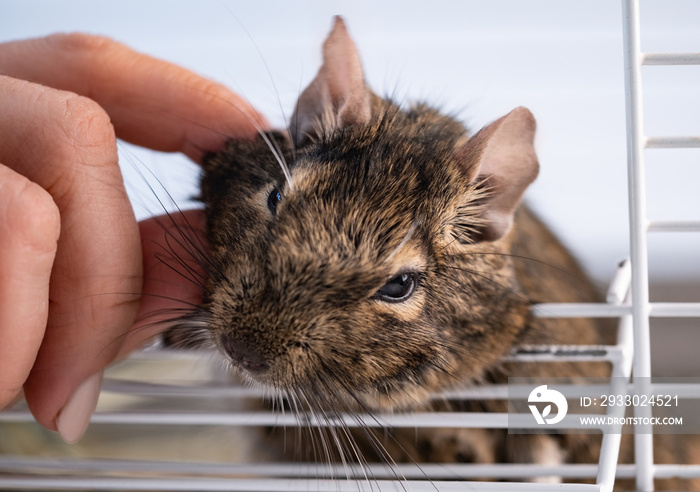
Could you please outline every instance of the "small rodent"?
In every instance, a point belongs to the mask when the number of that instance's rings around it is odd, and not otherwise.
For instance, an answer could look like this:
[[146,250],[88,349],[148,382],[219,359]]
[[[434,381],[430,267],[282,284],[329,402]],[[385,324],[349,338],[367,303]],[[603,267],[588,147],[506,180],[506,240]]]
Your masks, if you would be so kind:
[[[520,204],[523,193],[539,172],[534,148],[535,120],[526,108],[518,108],[471,136],[460,122],[422,103],[406,108],[374,94],[365,83],[359,54],[339,16],[323,47],[323,66],[299,99],[288,130],[263,133],[254,141],[229,141],[225,150],[204,158],[201,197],[206,206],[209,281],[205,303],[166,335],[169,340],[216,345],[249,381],[286,391],[292,406],[327,412],[462,408],[464,403],[430,400],[442,390],[487,382],[507,383],[507,376],[594,376],[607,374],[607,366],[507,364],[499,360],[516,345],[551,343],[601,344],[611,342],[615,330],[591,320],[537,320],[530,313],[533,302],[582,302],[599,300],[596,290],[568,252],[533,214]],[[596,462],[600,436],[584,435],[509,436],[501,430],[432,430],[394,431],[389,441],[371,432],[357,432],[345,454],[365,453],[363,460],[510,462]],[[503,411],[501,402],[482,402],[479,408]]]

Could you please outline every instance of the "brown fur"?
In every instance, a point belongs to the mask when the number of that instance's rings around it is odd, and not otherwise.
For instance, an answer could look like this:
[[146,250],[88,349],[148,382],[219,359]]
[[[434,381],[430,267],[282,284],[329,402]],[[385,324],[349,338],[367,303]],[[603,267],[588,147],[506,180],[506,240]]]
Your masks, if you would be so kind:
[[[429,393],[482,376],[483,371],[508,352],[531,321],[530,302],[517,283],[509,253],[509,238],[496,242],[483,242],[466,236],[478,234],[478,224],[460,222],[470,204],[478,210],[482,192],[465,178],[463,171],[454,161],[454,144],[465,132],[452,120],[422,105],[405,113],[389,102],[377,102],[380,114],[369,126],[353,127],[324,137],[293,152],[285,140],[277,138],[292,166],[294,192],[285,190],[278,164],[273,158],[261,159],[260,145],[232,142],[224,153],[207,160],[202,199],[209,204],[208,237],[221,278],[212,280],[208,318],[215,339],[229,338],[255,352],[271,366],[258,380],[278,388],[302,387],[336,394],[349,402],[358,397],[373,408],[404,407],[424,402]],[[421,272],[420,284],[414,297],[401,305],[373,301],[373,294],[408,264]],[[273,185],[285,191],[274,218],[266,208],[266,199]],[[395,256],[390,257],[415,223],[415,233]]]
[[[313,83],[302,95],[288,136],[273,132],[252,142],[231,140],[224,151],[205,158],[201,197],[206,205],[210,280],[206,304],[189,319],[206,338],[224,351],[251,381],[286,391],[290,408],[306,408],[321,415],[364,410],[472,409],[504,411],[503,402],[465,403],[432,401],[429,396],[446,389],[484,382],[505,383],[508,376],[606,376],[607,366],[590,364],[502,364],[499,359],[519,344],[601,344],[613,341],[613,326],[588,320],[538,320],[529,313],[533,302],[587,302],[600,300],[594,287],[565,248],[526,207],[513,214],[522,192],[538,170],[531,143],[534,121],[526,110],[517,110],[471,138],[459,122],[423,104],[404,109],[369,92],[364,86],[359,60],[342,24],[337,24],[325,46],[326,62]],[[589,435],[548,435],[508,436],[504,431],[435,429],[393,432],[389,439],[382,432],[328,433],[343,442],[333,451],[307,443],[302,458],[330,460],[362,452],[364,460],[467,462],[543,462],[554,448],[568,462],[596,461],[600,437]],[[390,279],[409,270],[419,278],[413,295],[404,302],[384,302],[375,295]],[[289,165],[292,181],[287,181],[275,153]],[[349,66],[338,68],[337,52],[352,59]],[[281,201],[271,208],[272,190],[279,190]],[[350,72],[351,88],[336,72]],[[496,166],[506,167],[508,172],[498,176]],[[175,332],[189,329],[186,321]]]

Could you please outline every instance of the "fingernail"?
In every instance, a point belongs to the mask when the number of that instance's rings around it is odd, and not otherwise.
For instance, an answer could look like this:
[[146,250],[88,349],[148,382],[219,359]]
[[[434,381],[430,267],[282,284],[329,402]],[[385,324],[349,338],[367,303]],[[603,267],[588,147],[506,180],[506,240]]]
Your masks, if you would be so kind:
[[70,444],[77,442],[85,432],[96,407],[101,388],[103,376],[103,372],[101,371],[86,379],[77,388],[60,411],[56,419],[57,430],[64,441]]

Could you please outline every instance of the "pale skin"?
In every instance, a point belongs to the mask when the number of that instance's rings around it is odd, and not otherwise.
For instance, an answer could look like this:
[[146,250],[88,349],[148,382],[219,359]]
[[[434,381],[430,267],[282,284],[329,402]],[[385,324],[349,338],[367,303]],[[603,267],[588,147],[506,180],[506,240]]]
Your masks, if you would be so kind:
[[[23,393],[37,422],[50,429],[59,431],[66,441],[76,441],[82,434],[92,411],[104,368],[168,326],[152,322],[169,316],[164,312],[201,301],[202,290],[156,258],[175,229],[169,220],[153,219],[137,223],[126,194],[118,164],[117,137],[155,150],[181,152],[198,162],[206,151],[219,149],[227,138],[252,138],[267,123],[244,100],[224,87],[171,64],[142,55],[108,39],[84,35],[58,35],[0,45],[0,175],[0,409],[7,407]],[[173,217],[180,223],[201,229],[202,213],[192,211]],[[174,261],[170,266],[182,270]]]

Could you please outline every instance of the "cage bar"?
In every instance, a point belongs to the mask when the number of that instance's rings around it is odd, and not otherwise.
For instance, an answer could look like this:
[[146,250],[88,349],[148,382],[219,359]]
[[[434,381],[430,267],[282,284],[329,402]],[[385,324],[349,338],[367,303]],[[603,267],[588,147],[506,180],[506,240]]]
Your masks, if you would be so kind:
[[[513,484],[508,484],[493,482],[468,482],[424,480],[366,480],[272,479],[238,478],[234,479],[208,478],[138,478],[34,477],[30,480],[7,478],[0,478],[0,487],[13,490],[57,490],[80,491],[84,490],[133,491],[168,491],[231,492],[340,492],[379,491],[404,492],[408,490],[419,492],[451,491],[460,492],[467,490],[502,491],[513,490]],[[517,490],[542,492],[557,491],[561,492],[563,485],[552,483],[529,483],[523,482],[517,484]],[[600,491],[600,486],[586,484],[567,484],[567,491]]]
[[648,232],[700,232],[700,221],[692,221],[650,221],[648,224]]
[[700,136],[661,136],[659,137],[646,137],[644,140],[644,148],[700,148]]
[[[641,74],[642,56],[640,45],[640,31],[639,2],[635,0],[623,0],[623,32],[626,99],[627,149],[630,241],[630,253],[632,265],[632,313],[634,328],[634,379],[651,377],[650,338],[649,317],[650,313],[648,275],[646,188],[643,150],[646,142],[643,132],[643,107]],[[653,434],[636,434],[635,439],[635,461],[637,465],[636,486],[640,491],[653,491],[654,485]],[[634,416],[645,417],[651,412],[635,406]]]
[[641,64],[646,65],[700,65],[700,53],[642,53],[640,57]]

